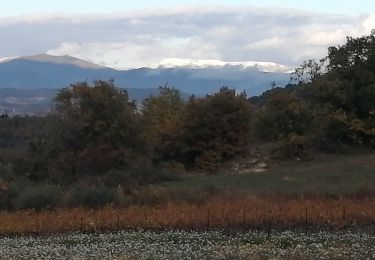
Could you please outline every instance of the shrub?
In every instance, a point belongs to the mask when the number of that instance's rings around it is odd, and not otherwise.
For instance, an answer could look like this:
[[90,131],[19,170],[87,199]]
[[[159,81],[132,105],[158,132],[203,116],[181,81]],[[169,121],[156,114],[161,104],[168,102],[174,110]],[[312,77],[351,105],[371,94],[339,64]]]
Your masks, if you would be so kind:
[[274,151],[274,156],[280,158],[301,158],[305,159],[311,157],[311,141],[309,137],[296,134],[292,133],[294,134],[289,134],[287,138],[283,139],[278,142]]
[[68,207],[76,207],[81,206],[91,208],[98,208],[114,202],[116,198],[114,190],[106,186],[102,185],[94,185],[90,186],[86,185],[84,186],[75,186],[68,192],[64,198],[63,204]]
[[53,208],[59,205],[61,194],[61,190],[59,186],[48,184],[39,184],[34,186],[28,187],[22,191],[17,195],[13,201],[13,208],[18,209],[34,209],[38,210],[48,208]]

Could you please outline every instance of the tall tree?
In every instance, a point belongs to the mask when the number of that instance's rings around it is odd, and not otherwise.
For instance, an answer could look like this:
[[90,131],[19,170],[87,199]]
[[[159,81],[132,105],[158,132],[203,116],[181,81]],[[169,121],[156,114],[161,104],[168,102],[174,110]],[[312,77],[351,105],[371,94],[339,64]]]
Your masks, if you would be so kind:
[[159,87],[159,96],[152,96],[144,100],[142,111],[143,123],[144,121],[145,138],[150,146],[152,147],[154,158],[157,162],[166,161],[174,159],[174,155],[177,136],[181,127],[181,117],[185,103],[181,96],[180,91],[174,88],[171,88],[167,86]]
[[356,38],[348,37],[346,44],[339,46],[333,46],[328,49],[328,54],[327,58],[328,62],[326,74],[313,82],[307,91],[311,94],[312,100],[316,106],[327,110],[325,117],[331,118],[331,123],[327,129],[330,136],[335,136],[329,131],[336,128],[331,125],[341,125],[345,130],[341,131],[341,135],[338,140],[345,140],[352,143],[375,145],[375,44],[375,34]]
[[132,105],[129,101],[126,91],[117,88],[112,81],[95,81],[92,87],[86,82],[74,84],[70,87],[62,90],[57,94],[56,101],[56,112],[60,125],[59,129],[56,129],[57,144],[59,144],[58,159],[63,167],[62,171],[68,172],[73,175],[91,175],[104,174],[113,169],[117,169],[129,165],[134,160],[136,152],[142,147],[142,143],[140,139],[139,121]]
[[210,170],[214,170],[218,167],[220,163],[237,155],[246,150],[249,138],[251,112],[250,105],[244,93],[238,95],[234,90],[223,86],[219,92],[213,95],[209,95],[204,98],[191,98],[187,106],[184,114],[183,127],[180,134],[181,156],[182,161],[187,165]]

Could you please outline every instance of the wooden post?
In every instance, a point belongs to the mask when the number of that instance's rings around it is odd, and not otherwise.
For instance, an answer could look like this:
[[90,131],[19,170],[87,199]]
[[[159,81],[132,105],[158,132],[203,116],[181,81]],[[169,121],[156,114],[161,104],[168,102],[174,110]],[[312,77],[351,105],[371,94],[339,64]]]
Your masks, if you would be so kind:
[[344,206],[343,211],[343,212],[342,216],[343,214],[342,218],[343,218],[342,224],[342,228],[345,228],[346,226],[346,209]]
[[268,227],[267,235],[268,239],[270,239],[271,233],[271,225],[272,213],[272,209],[270,209],[269,212]]
[[145,229],[148,225],[147,224],[148,219],[147,214],[148,213],[144,212],[144,227]]
[[210,227],[210,212],[208,209],[207,214],[207,229],[211,228]]
[[243,229],[246,229],[246,211],[244,207],[243,212]]
[[306,207],[305,212],[305,235],[307,235],[308,229],[308,210]]
[[80,230],[82,233],[83,229],[83,217],[81,217],[80,222]]

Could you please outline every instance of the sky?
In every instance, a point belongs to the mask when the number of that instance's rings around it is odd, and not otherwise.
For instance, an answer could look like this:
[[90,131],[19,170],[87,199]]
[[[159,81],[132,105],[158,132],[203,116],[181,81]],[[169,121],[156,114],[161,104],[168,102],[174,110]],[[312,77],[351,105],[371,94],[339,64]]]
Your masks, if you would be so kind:
[[297,0],[207,0],[203,1],[199,0],[192,0],[188,1],[174,0],[153,1],[149,0],[123,1],[115,0],[27,0],[2,0],[0,15],[4,16],[19,15],[32,13],[51,12],[64,12],[87,13],[93,13],[127,11],[153,7],[163,7],[176,5],[199,4],[203,2],[206,5],[216,4],[225,5],[247,5],[251,4],[261,6],[269,6],[291,8],[301,9],[319,12],[335,13],[353,15],[364,13],[370,13],[375,11],[375,1],[371,0],[303,0],[305,1]]
[[212,59],[236,62],[241,61],[270,61],[294,67],[309,58],[320,58],[326,55],[327,47],[344,43],[346,36],[360,36],[368,34],[375,28],[375,0],[317,0],[313,1],[279,0],[230,0],[205,0],[203,5],[197,0],[183,1],[148,1],[144,0],[130,1],[108,0],[0,0],[0,38],[2,42],[0,50],[0,59],[43,53],[54,55],[70,55],[103,65],[120,69],[155,66],[164,59],[171,58],[198,59]]

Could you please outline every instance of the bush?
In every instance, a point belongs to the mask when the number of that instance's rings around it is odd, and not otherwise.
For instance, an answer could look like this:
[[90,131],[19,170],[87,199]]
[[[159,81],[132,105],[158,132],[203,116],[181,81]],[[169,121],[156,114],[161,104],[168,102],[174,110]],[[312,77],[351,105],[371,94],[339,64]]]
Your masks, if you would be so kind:
[[274,156],[278,158],[288,158],[286,159],[294,158],[307,159],[311,157],[312,156],[311,149],[311,141],[309,137],[295,134],[289,134],[288,138],[283,139],[278,142],[274,151]]
[[68,207],[77,207],[81,206],[91,208],[97,208],[102,207],[108,204],[115,202],[116,198],[114,190],[106,186],[102,185],[94,185],[90,186],[86,185],[87,186],[77,186],[72,188],[66,195],[64,199],[63,204]]
[[13,201],[13,208],[18,209],[35,209],[37,210],[56,207],[59,204],[61,196],[61,190],[59,186],[48,184],[40,184],[30,187],[28,187],[17,195]]

